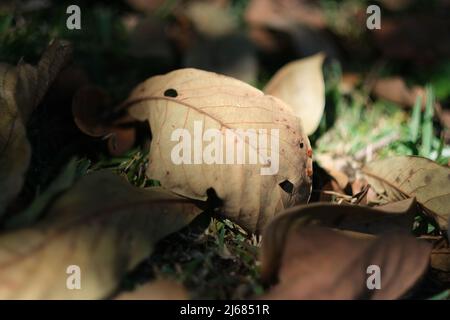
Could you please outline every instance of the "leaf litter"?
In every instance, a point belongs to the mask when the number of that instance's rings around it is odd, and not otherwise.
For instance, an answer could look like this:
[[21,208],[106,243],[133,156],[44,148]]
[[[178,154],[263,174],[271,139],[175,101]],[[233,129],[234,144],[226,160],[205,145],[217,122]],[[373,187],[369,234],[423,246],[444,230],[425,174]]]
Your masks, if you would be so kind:
[[[401,78],[379,78],[373,92],[389,102],[368,99],[369,89],[353,84],[343,92],[339,83],[321,72],[334,68],[327,63],[322,67],[324,54],[312,56],[281,68],[261,91],[233,78],[195,69],[180,69],[139,83],[124,102],[113,101],[102,87],[89,85],[81,88],[72,99],[72,116],[77,127],[99,145],[106,141],[104,154],[93,160],[72,160],[59,175],[22,210],[9,211],[20,198],[33,150],[27,137],[27,121],[43,100],[52,83],[71,55],[69,45],[54,40],[45,52],[36,67],[24,64],[1,66],[0,125],[0,187],[6,191],[0,199],[0,211],[4,216],[0,241],[0,296],[13,299],[36,298],[65,299],[73,298],[164,299],[204,298],[231,299],[259,298],[280,299],[398,299],[408,297],[431,283],[439,283],[426,298],[446,299],[445,291],[436,292],[449,284],[448,205],[448,159],[445,139],[436,135],[433,117],[441,112],[431,88],[414,87],[410,92]],[[241,167],[235,170],[200,165],[200,171],[188,177],[166,159],[172,145],[167,133],[171,127],[193,126],[195,121],[204,121],[204,127],[220,129],[238,122],[251,129],[256,122],[264,122],[267,129],[278,128],[288,143],[282,145],[282,153],[293,165],[280,160],[280,170],[276,175],[263,178],[253,168]],[[264,6],[256,8],[256,0],[245,16],[254,27],[263,29],[265,23],[290,33],[292,26],[305,19],[293,5],[286,21],[275,15],[261,21],[251,10],[265,11]],[[65,268],[72,263],[86,271],[85,290],[80,292],[67,290]],[[383,269],[382,290],[371,291],[366,287],[367,265],[377,265]],[[314,6],[309,27],[322,29],[326,20]],[[147,122],[150,130],[142,135],[147,144],[139,145],[138,121]],[[194,10],[187,17],[199,31],[205,29]],[[411,123],[407,126],[398,125],[409,120],[408,110],[393,108],[388,103],[412,107]],[[30,265],[37,266],[33,282],[23,283]],[[401,90],[396,97],[386,90],[386,83],[395,83]],[[340,118],[332,120],[329,102],[333,103]],[[314,149],[314,172],[311,145]]]

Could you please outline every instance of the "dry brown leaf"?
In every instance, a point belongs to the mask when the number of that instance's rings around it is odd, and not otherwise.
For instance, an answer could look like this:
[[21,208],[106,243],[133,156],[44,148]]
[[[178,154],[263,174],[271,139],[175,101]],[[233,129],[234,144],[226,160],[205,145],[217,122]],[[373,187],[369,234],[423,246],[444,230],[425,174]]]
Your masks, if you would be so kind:
[[[334,195],[341,195],[346,198],[351,196],[347,196],[346,191],[346,186],[342,187],[335,177],[334,177],[326,170],[322,167],[316,163],[314,163],[314,167],[313,188],[311,197],[310,202],[315,202],[319,201],[324,202],[332,202]],[[344,180],[340,181],[343,182]]]
[[189,295],[183,285],[178,282],[171,280],[159,279],[143,285],[130,292],[123,292],[114,298],[117,300],[189,300]]
[[15,68],[0,63],[0,80],[3,84],[0,88],[0,188],[2,191],[0,194],[0,216],[4,214],[7,204],[21,191],[25,173],[28,167],[31,155],[31,149],[26,134],[26,130],[19,111],[14,94],[17,81],[17,74]]
[[450,168],[438,164],[428,159],[419,157],[409,156],[397,156],[368,163],[362,170],[368,181],[377,193],[381,195],[386,199],[392,201],[404,199],[410,197],[416,197],[417,201],[436,219],[442,229],[447,229],[447,224],[450,214]]
[[263,255],[261,275],[265,279],[270,279],[278,268],[276,263],[280,261],[281,248],[286,240],[288,229],[297,224],[310,224],[368,234],[378,234],[393,233],[397,232],[406,233],[411,231],[413,226],[414,217],[417,212],[417,207],[415,199],[407,199],[400,202],[374,208],[353,205],[325,203],[316,203],[294,207],[284,211],[270,224],[264,235],[270,240],[265,241],[265,251]]
[[347,72],[342,75],[342,76],[339,83],[339,89],[342,94],[349,94],[353,91],[354,91],[357,86],[362,82],[362,78],[360,74],[357,73]]
[[377,79],[374,84],[372,90],[373,94],[378,97],[395,103],[400,105],[400,106],[412,108],[416,101],[417,97],[422,97],[422,106],[425,102],[425,93],[423,88],[416,86],[410,89],[407,86],[403,79],[399,77],[392,77],[390,78]]
[[446,247],[434,249],[433,250],[431,254],[431,265],[433,268],[438,270],[442,272],[448,273],[450,279],[450,247]]
[[325,87],[322,70],[322,66],[325,56],[322,54],[317,54],[313,56],[291,62],[279,70],[271,79],[264,89],[265,93],[278,97],[293,108],[294,112],[301,120],[306,134],[311,135],[318,127],[324,111],[325,103]]
[[[193,69],[182,69],[160,76],[152,77],[136,87],[124,105],[129,108],[130,114],[141,121],[148,120],[152,133],[152,139],[149,157],[148,177],[160,181],[163,187],[188,198],[206,200],[208,195],[207,191],[212,188],[223,203],[223,213],[249,230],[261,230],[280,209],[308,201],[311,189],[312,164],[310,144],[308,138],[303,132],[301,125],[288,106],[275,97],[269,96],[245,83],[219,74]],[[223,140],[226,130],[266,129],[266,133],[271,134],[271,129],[279,129],[279,153],[274,152],[273,156],[279,155],[279,169],[276,174],[262,175],[260,171],[268,169],[268,164],[275,166],[275,161],[255,164],[248,164],[250,150],[259,154],[259,159],[267,159],[264,154],[266,150],[258,149],[241,133],[237,134],[227,148],[232,148],[240,142],[244,141],[246,164],[236,164],[236,156],[233,164],[174,164],[171,158],[172,148],[178,144],[178,140],[171,142],[171,136],[175,129],[187,129],[194,140],[194,124],[200,120],[204,130],[211,129],[219,130]],[[223,143],[223,149],[227,147],[227,143]],[[211,143],[204,143],[205,148]]]
[[[156,242],[160,239],[188,224],[200,211],[191,201],[168,193],[160,188],[140,189],[133,186],[120,177],[108,171],[98,171],[82,178],[72,189],[60,197],[51,207],[46,217],[33,227],[4,233],[0,237],[0,299],[94,299],[103,298],[112,293],[119,283],[123,275],[151,253]],[[65,284],[69,276],[66,271],[70,265],[79,265],[81,272],[81,290],[69,290]]]
[[[396,299],[402,297],[420,278],[427,268],[431,249],[429,244],[408,235],[391,234],[378,237],[367,237],[356,234],[343,233],[327,228],[315,226],[305,226],[300,222],[289,227],[276,225],[281,220],[275,220],[263,239],[262,249],[263,255],[273,255],[272,250],[280,251],[278,266],[274,271],[278,276],[279,282],[264,295],[262,299]],[[380,267],[381,277],[381,289],[370,290],[367,285],[368,277],[367,268],[372,265]],[[287,232],[285,241],[276,246],[267,246],[273,239],[275,232]],[[265,262],[276,263],[263,258],[263,269]]]
[[104,120],[107,115],[112,112],[112,107],[109,95],[102,88],[91,85],[86,85],[79,89],[73,98],[72,105],[72,112],[74,117],[74,121],[80,130],[86,134],[95,137],[102,137],[108,140],[108,150],[111,155],[120,155],[132,148],[136,140],[136,130],[132,127],[123,127],[120,125],[131,121],[125,117],[113,122]]
[[42,99],[50,85],[56,77],[61,68],[66,64],[71,54],[71,47],[65,43],[54,41],[46,50],[36,67],[22,63],[15,67],[4,64],[0,64],[0,105],[0,190],[0,218],[5,211],[6,206],[21,190],[25,173],[29,164],[31,153],[30,146],[27,139],[25,125],[32,112]]
[[424,235],[422,238],[429,241],[433,244],[433,249],[431,253],[430,264],[432,269],[431,274],[433,279],[444,284],[448,286],[450,285],[450,251],[449,240],[444,236],[428,236]]

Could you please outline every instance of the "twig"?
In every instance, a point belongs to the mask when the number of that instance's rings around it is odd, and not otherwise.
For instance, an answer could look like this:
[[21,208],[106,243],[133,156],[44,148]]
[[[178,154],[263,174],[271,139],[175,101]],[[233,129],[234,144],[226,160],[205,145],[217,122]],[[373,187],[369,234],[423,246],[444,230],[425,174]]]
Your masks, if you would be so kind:
[[367,147],[359,151],[354,155],[354,159],[358,161],[361,161],[366,158],[370,160],[372,157],[373,153],[382,148],[399,139],[399,134],[400,133],[396,132],[392,134],[381,139],[374,143],[369,144]]

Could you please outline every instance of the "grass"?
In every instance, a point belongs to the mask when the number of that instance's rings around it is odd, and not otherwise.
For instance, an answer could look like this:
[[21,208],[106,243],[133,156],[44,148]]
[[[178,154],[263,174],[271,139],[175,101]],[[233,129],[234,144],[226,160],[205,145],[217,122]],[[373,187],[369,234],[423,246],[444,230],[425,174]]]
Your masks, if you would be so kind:
[[257,254],[261,239],[253,235],[249,235],[237,225],[227,219],[219,220],[208,215],[202,215],[187,228],[165,239],[159,243],[153,255],[125,279],[122,286],[123,290],[130,290],[140,283],[146,282],[150,278],[167,278],[174,279],[184,284],[194,299],[242,299],[262,294],[263,288],[259,279],[259,267]]
[[[233,222],[215,217],[212,213],[206,213],[194,221],[190,226],[160,242],[152,255],[122,281],[122,290],[128,290],[155,277],[168,277],[182,282],[189,290],[193,298],[218,299],[241,299],[258,295],[264,291],[259,279],[259,263],[257,252],[261,240],[254,235],[248,234]],[[154,57],[142,58],[131,57],[126,49],[128,45],[128,36],[121,22],[120,4],[94,6],[87,12],[83,12],[83,33],[72,32],[65,29],[64,1],[45,12],[31,14],[26,24],[22,25],[9,13],[0,13],[0,61],[14,64],[23,58],[28,62],[36,61],[48,41],[54,37],[66,38],[76,44],[75,59],[89,74],[94,83],[104,86],[111,94],[115,102],[122,100],[133,86],[150,75],[169,71],[169,62]],[[438,135],[436,124],[433,120],[433,103],[436,94],[431,86],[427,88],[427,101],[425,112],[421,112],[421,103],[417,101],[411,114],[386,101],[372,101],[361,87],[345,96],[338,89],[341,73],[339,65],[332,65],[326,70],[327,78],[327,110],[319,130],[311,139],[316,153],[329,153],[339,156],[355,156],[367,146],[394,135],[396,139],[377,151],[378,156],[385,157],[392,155],[421,155],[446,164],[450,158],[450,146],[445,146]],[[33,159],[27,178],[27,198],[30,204],[12,225],[27,225],[38,219],[50,201],[82,175],[95,170],[108,169],[120,174],[136,187],[151,187],[160,184],[146,177],[145,170],[148,163],[145,149],[137,148],[120,157],[110,157],[105,152],[97,151],[102,141],[87,142],[90,138],[85,137],[82,144],[86,143],[92,151],[80,150],[80,146],[74,142],[81,134],[77,133],[72,140],[58,141],[58,117],[49,125],[54,109],[43,106],[33,116],[27,128],[33,148]],[[431,80],[436,84],[438,97],[446,97],[448,79],[435,72]],[[435,230],[418,216],[418,232],[432,234]],[[242,19],[245,1],[233,0],[233,10]],[[448,299],[448,291],[431,298],[436,299]],[[260,73],[260,79],[268,79],[267,72],[263,68]],[[167,7],[157,14],[167,19]],[[65,107],[70,110],[70,100]],[[58,105],[57,113],[64,106]]]

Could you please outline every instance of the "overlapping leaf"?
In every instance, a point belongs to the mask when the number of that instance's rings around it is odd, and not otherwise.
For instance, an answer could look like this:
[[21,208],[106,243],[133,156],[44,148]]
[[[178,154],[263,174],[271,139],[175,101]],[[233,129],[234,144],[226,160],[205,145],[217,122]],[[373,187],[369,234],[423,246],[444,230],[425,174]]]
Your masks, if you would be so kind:
[[318,128],[324,111],[325,103],[325,85],[322,70],[322,66],[325,56],[322,54],[317,54],[313,56],[291,62],[279,70],[271,79],[264,89],[265,93],[278,97],[293,108],[294,112],[301,120],[306,134],[310,135]]
[[[269,299],[396,299],[402,297],[420,278],[429,264],[430,245],[407,235],[391,234],[373,238],[350,233],[345,233],[322,227],[298,225],[288,229],[279,229],[278,232],[287,232],[286,241],[279,247],[270,247],[270,250],[279,250],[281,254],[279,268],[275,271],[279,282],[262,298]],[[369,285],[375,283],[369,277],[373,271],[369,267],[380,272],[380,287],[373,291]],[[266,236],[263,246],[263,254],[268,250],[264,245],[274,239]]]
[[[262,252],[262,278],[267,283],[276,284],[262,298],[271,299],[398,299],[417,283],[429,264],[431,246],[424,241],[419,241],[409,234],[416,205],[413,198],[378,209],[356,206],[320,204],[293,208],[278,216],[268,227],[263,235]],[[367,271],[371,265],[380,269],[381,288],[372,291],[367,284],[369,275]]]
[[15,67],[0,63],[0,190],[0,218],[5,211],[6,206],[20,192],[23,182],[24,176],[29,164],[31,153],[31,149],[27,139],[25,125],[32,112],[42,99],[61,68],[67,63],[71,53],[71,47],[66,43],[54,41],[47,49],[36,67],[22,63]]
[[448,220],[450,215],[450,168],[438,164],[426,158],[406,156],[399,156],[372,162],[366,165],[363,169],[368,181],[378,193],[387,200],[391,201],[403,199],[409,197],[416,197],[417,201],[433,216],[434,216],[442,229],[446,229]]
[[[194,199],[205,200],[208,195],[207,191],[212,189],[223,202],[223,213],[250,230],[261,230],[274,215],[283,208],[307,201],[310,195],[312,167],[310,143],[302,128],[300,123],[289,107],[277,98],[265,95],[260,91],[240,81],[214,73],[191,69],[181,69],[164,75],[151,78],[137,86],[125,103],[131,115],[140,120],[149,120],[153,140],[152,140],[149,158],[148,177],[160,181],[163,187],[181,195]],[[202,121],[202,130],[217,129],[223,136],[226,129],[236,130],[265,129],[270,139],[271,129],[279,130],[279,160],[279,170],[272,175],[261,175],[261,168],[271,166],[268,162],[264,164],[248,164],[249,150],[257,147],[242,134],[238,134],[231,147],[235,148],[239,141],[245,143],[245,164],[220,164],[207,164],[201,161],[196,164],[174,164],[171,155],[173,148],[180,142],[171,140],[172,133],[178,129],[187,129],[193,140],[203,138],[194,136],[194,125],[196,121]],[[256,152],[261,159],[266,151],[259,147]],[[191,142],[192,147],[202,141]],[[204,142],[204,146],[214,143]],[[225,142],[221,148],[226,148]]]
[[[150,254],[156,241],[188,224],[200,211],[191,201],[168,193],[158,188],[138,189],[119,177],[107,171],[99,171],[84,177],[68,192],[58,199],[51,207],[45,219],[32,227],[4,233],[0,237],[0,299],[95,299],[108,297],[118,285],[122,276]],[[69,290],[66,284],[69,276],[66,272],[70,265],[78,266],[81,271],[81,290]]]
[[279,267],[282,251],[288,236],[288,230],[296,225],[315,225],[371,235],[391,233],[407,233],[412,231],[414,218],[417,212],[417,206],[415,198],[405,200],[374,208],[352,205],[342,205],[327,203],[316,203],[308,205],[298,206],[289,209],[280,214],[266,230],[263,250],[262,265],[262,278],[267,279],[272,278]]

